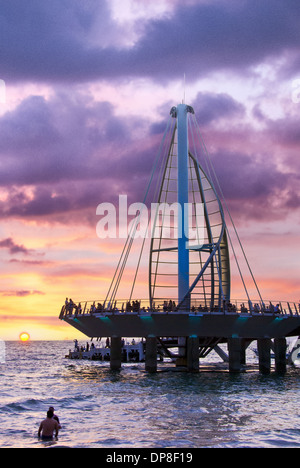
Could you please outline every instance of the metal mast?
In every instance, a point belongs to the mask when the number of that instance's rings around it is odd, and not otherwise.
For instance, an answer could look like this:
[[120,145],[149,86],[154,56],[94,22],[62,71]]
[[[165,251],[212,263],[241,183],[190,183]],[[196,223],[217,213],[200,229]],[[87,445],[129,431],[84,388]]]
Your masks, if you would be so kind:
[[[185,104],[181,104],[171,109],[171,115],[176,121],[163,174],[158,201],[159,206],[164,206],[161,210],[163,217],[156,216],[151,242],[149,264],[149,286],[151,307],[156,300],[161,303],[171,297],[178,300],[178,310],[188,311],[192,305],[197,307],[200,305],[211,310],[217,307],[220,311],[225,301],[230,301],[230,268],[228,246],[224,215],[220,200],[210,179],[191,152],[189,148],[189,140],[190,132],[194,144],[195,135],[188,124],[188,113],[194,114],[193,108]],[[177,208],[177,224],[170,225],[170,209],[176,201]],[[199,205],[203,205],[203,213],[198,218],[197,209]],[[164,235],[166,226],[170,226],[171,232],[168,237]],[[196,234],[196,240],[193,241],[192,233]]]
[[192,108],[184,104],[179,104],[176,109],[177,121],[178,155],[177,178],[178,176],[178,249],[178,303],[181,303],[185,299],[183,306],[188,309],[190,304],[189,297],[185,297],[189,289],[189,241],[188,235],[189,231],[189,215],[188,211],[189,195],[189,180],[188,129],[187,117],[188,112],[194,112]]

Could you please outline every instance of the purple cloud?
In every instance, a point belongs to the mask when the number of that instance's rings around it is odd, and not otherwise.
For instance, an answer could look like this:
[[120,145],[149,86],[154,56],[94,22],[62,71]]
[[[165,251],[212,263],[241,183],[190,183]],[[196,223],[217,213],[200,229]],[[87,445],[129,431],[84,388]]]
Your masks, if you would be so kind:
[[[27,98],[13,111],[6,114],[0,118],[0,151],[2,162],[2,166],[0,170],[0,183],[3,187],[7,184],[19,185],[41,183],[47,184],[60,181],[76,180],[80,181],[98,178],[104,173],[111,174],[111,170],[107,171],[107,165],[113,159],[119,158],[121,163],[124,159],[124,144],[129,147],[132,139],[131,132],[133,127],[137,130],[143,127],[144,123],[143,119],[125,119],[115,116],[113,106],[107,102],[97,102],[75,93],[71,97],[67,92],[55,96],[47,102],[42,96],[32,96]],[[112,158],[107,160],[109,149],[112,154]],[[130,156],[126,164],[130,164]]]
[[14,259],[9,260],[9,263],[13,264],[29,266],[43,266],[47,267],[52,265],[54,263],[50,261],[32,260],[21,260],[13,258]]
[[[142,201],[166,122],[148,122],[142,118],[138,120],[134,117],[125,119],[116,116],[113,106],[106,102],[99,102],[73,92],[72,100],[68,93],[59,93],[48,100],[34,96],[25,99],[14,111],[4,114],[0,119],[0,155],[2,163],[0,170],[0,185],[8,191],[6,201],[0,201],[0,216],[5,218],[14,217],[26,218],[49,217],[63,223],[73,223],[79,212],[87,222],[95,224],[95,210],[100,202],[117,202],[119,193],[128,193],[129,202]],[[199,93],[193,103],[199,123],[208,131],[214,147],[212,157],[225,194],[232,203],[236,200],[244,200],[244,212],[248,200],[260,200],[260,213],[273,213],[270,207],[280,194],[279,206],[289,206],[297,200],[299,183],[296,184],[298,161],[292,150],[298,141],[297,123],[294,117],[271,121],[260,113],[259,118],[266,126],[259,133],[248,123],[239,128],[237,122],[245,117],[244,106],[225,93]],[[277,144],[286,149],[284,156],[290,170],[283,174],[269,154],[275,150]],[[228,131],[218,136],[217,123],[222,117]],[[234,140],[238,150],[232,150],[230,141]],[[31,186],[30,194],[23,190],[23,186]],[[139,128],[143,133],[143,141],[137,136]],[[169,104],[163,104],[161,108],[169,108]],[[251,216],[258,216],[253,209]],[[252,143],[261,140],[261,145]],[[289,191],[289,198],[283,197]],[[258,115],[257,108],[253,114]]]
[[1,13],[2,17],[0,39],[2,45],[0,55],[3,78],[10,82],[24,80],[51,82],[82,82],[105,79],[116,80],[130,76],[148,77],[168,81],[182,77],[183,71],[188,71],[191,80],[220,69],[235,69],[243,73],[252,66],[263,62],[268,58],[293,54],[294,63],[299,65],[299,49],[300,31],[299,26],[300,6],[298,0],[275,0],[271,3],[254,0],[208,3],[170,6],[169,14],[160,19],[140,20],[139,26],[140,36],[131,47],[121,39],[126,35],[112,18],[108,2],[92,0],[87,5],[77,0],[42,2],[31,0],[25,4],[20,0],[11,0],[2,4]]
[[45,295],[45,293],[37,290],[10,290],[8,291],[0,291],[0,295],[4,297],[25,297],[33,295]]
[[14,242],[12,238],[8,238],[1,241],[0,242],[0,248],[4,248],[8,249],[11,254],[17,254],[19,253],[27,255],[31,254],[33,251],[32,249],[28,249],[22,245],[19,245]]
[[216,94],[212,93],[198,93],[198,94],[192,104],[195,109],[197,109],[197,120],[200,126],[202,127],[212,122],[215,122],[222,118],[245,117],[245,109],[243,105],[232,98],[230,95],[223,93]]
[[[142,193],[151,168],[159,140],[156,136],[147,145],[147,149],[143,149],[138,136],[132,137],[139,129],[144,132],[150,124],[142,119],[130,118],[125,120],[115,115],[113,106],[106,102],[98,102],[74,93],[71,99],[68,93],[60,93],[47,101],[41,96],[32,96],[24,100],[14,111],[4,114],[0,119],[0,155],[2,164],[0,170],[0,185],[8,191],[6,201],[0,201],[0,217],[33,217],[59,215],[86,208],[94,209],[102,201],[110,201],[116,194],[140,188]],[[25,192],[23,186],[31,186],[30,193]]]

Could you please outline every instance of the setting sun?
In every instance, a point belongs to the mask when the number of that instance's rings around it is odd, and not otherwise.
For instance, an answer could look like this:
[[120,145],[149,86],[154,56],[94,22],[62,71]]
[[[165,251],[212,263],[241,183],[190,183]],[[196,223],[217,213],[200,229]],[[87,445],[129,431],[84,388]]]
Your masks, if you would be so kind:
[[19,339],[23,342],[27,342],[30,338],[30,335],[28,333],[24,332],[19,335]]

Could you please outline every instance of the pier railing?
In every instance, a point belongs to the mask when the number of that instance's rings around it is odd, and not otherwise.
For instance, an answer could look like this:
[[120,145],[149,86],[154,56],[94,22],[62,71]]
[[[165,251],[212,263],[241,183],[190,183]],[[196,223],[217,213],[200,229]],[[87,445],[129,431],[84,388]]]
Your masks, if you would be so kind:
[[153,301],[151,308],[148,300],[136,300],[130,301],[122,300],[118,300],[111,304],[100,300],[79,302],[75,302],[71,300],[66,301],[61,310],[59,317],[61,320],[65,317],[92,315],[131,314],[136,314],[140,315],[156,313],[169,314],[180,314],[184,313],[196,315],[211,314],[222,314],[229,315],[233,314],[246,315],[270,315],[300,316],[300,305],[294,302],[278,301],[265,301],[265,302],[242,300],[232,300],[228,302],[223,301],[220,305],[213,305],[204,304],[200,301],[191,301],[190,307],[187,308],[180,305],[180,310],[173,299]]

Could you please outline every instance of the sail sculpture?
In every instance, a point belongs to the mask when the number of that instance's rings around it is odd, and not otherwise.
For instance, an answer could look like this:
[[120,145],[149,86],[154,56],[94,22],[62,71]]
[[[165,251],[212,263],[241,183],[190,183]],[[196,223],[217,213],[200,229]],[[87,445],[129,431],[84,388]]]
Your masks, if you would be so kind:
[[[274,339],[275,369],[284,373],[286,366],[286,336],[300,336],[300,312],[294,303],[294,311],[288,302],[285,309],[281,302],[275,308],[271,301],[266,305],[261,296],[212,166],[191,107],[181,103],[170,110],[173,118],[168,119],[175,125],[168,125],[154,165],[143,203],[144,207],[159,160],[163,175],[156,185],[158,192],[155,198],[157,210],[153,213],[151,205],[151,231],[149,267],[149,292],[150,304],[141,304],[139,300],[133,301],[134,307],[130,305],[145,243],[149,236],[144,236],[128,303],[117,299],[117,292],[139,223],[139,215],[132,225],[105,300],[95,308],[95,301],[75,304],[71,301],[62,307],[59,318],[91,338],[111,337],[110,354],[110,369],[120,369],[122,360],[122,337],[145,337],[145,368],[147,372],[156,372],[158,347],[160,354],[176,360],[176,365],[185,365],[191,372],[199,371],[199,358],[204,358],[221,343],[228,343],[228,357],[219,348],[218,353],[229,362],[229,372],[239,372],[245,370],[246,343],[257,340],[260,372],[270,373],[271,355],[271,339]],[[259,297],[254,306],[246,287],[229,232],[226,227],[222,205],[214,185],[214,179],[225,206]],[[240,304],[230,298],[230,267],[228,239],[247,295],[247,300]],[[196,129],[206,160],[205,168],[198,154],[198,146],[193,130],[193,124]],[[174,336],[178,354],[174,356]],[[193,146],[189,146],[189,136]]]
[[205,310],[221,310],[230,299],[230,265],[226,227],[222,205],[211,180],[190,150],[188,140],[188,120],[189,114],[194,114],[192,107],[182,104],[171,109],[171,114],[176,120],[160,187],[157,203],[158,207],[152,232],[149,265],[149,294],[151,307],[158,303],[170,299],[176,303],[178,310],[188,310],[192,307],[201,307]]

